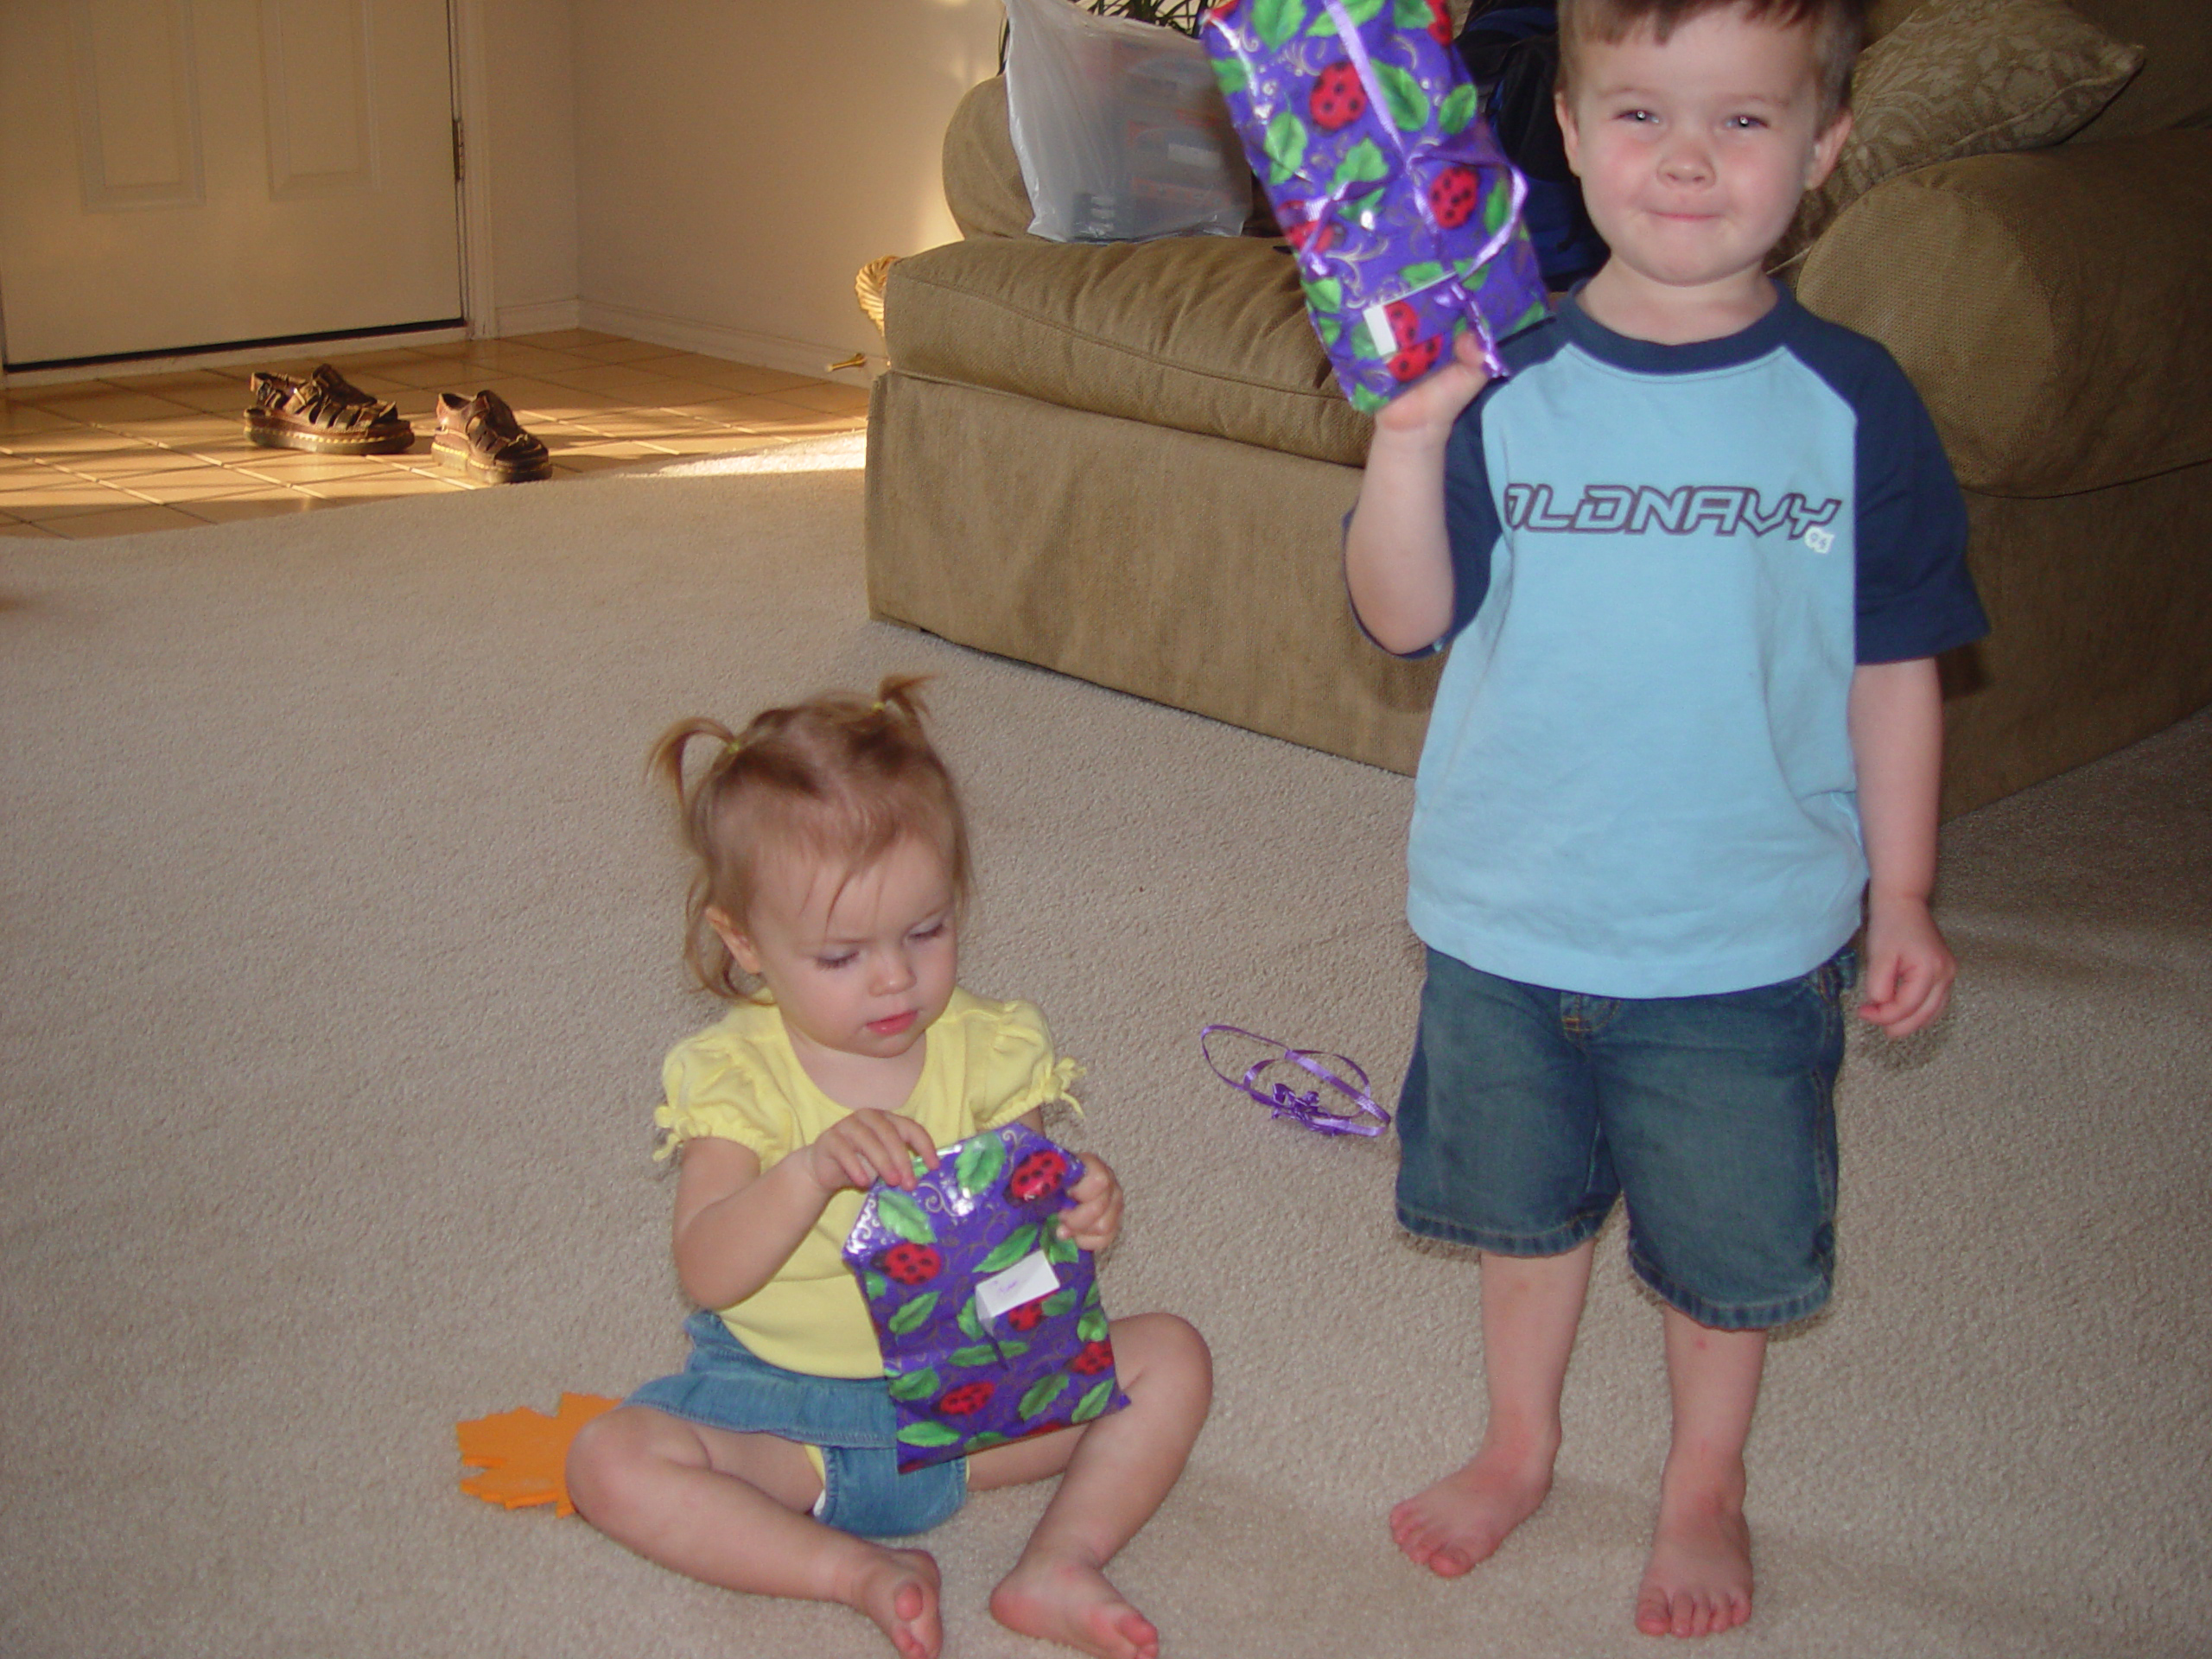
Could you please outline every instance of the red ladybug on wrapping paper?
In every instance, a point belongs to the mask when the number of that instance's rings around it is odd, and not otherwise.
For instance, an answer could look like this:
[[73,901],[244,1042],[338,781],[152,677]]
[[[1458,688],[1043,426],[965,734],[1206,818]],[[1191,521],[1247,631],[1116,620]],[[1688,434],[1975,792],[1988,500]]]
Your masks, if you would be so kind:
[[1342,226],[1333,220],[1318,227],[1306,212],[1306,205],[1302,200],[1283,203],[1279,214],[1286,238],[1294,249],[1306,250],[1310,241],[1312,251],[1325,252],[1333,248],[1342,238]]
[[1440,226],[1454,229],[1469,222],[1480,202],[1480,180],[1473,168],[1461,165],[1447,168],[1429,185],[1427,194],[1430,208]]
[[1395,380],[1404,382],[1417,379],[1432,369],[1441,355],[1444,342],[1440,337],[1429,337],[1404,346],[1389,359],[1388,368]]
[[1110,1341],[1102,1339],[1087,1343],[1069,1365],[1070,1370],[1079,1375],[1090,1376],[1110,1368],[1115,1362]]
[[1025,1333],[1032,1332],[1041,1323],[1044,1317],[1044,1298],[1039,1298],[1009,1309],[1004,1316],[1006,1325],[1015,1332]]
[[977,1381],[963,1384],[950,1390],[938,1400],[935,1409],[944,1416],[961,1417],[971,1415],[983,1409],[989,1402],[995,1390],[994,1383]]
[[1059,1192],[1068,1172],[1067,1160],[1057,1150],[1044,1148],[1027,1154],[1015,1164],[1006,1187],[1006,1197],[1014,1203],[1027,1203]]
[[942,1257],[935,1248],[902,1242],[887,1249],[880,1259],[881,1269],[887,1276],[902,1284],[912,1286],[925,1282],[938,1275],[943,1266]]
[[1316,75],[1308,98],[1309,111],[1315,124],[1325,131],[1336,131],[1357,120],[1368,110],[1368,96],[1353,66],[1347,60],[1326,66]]

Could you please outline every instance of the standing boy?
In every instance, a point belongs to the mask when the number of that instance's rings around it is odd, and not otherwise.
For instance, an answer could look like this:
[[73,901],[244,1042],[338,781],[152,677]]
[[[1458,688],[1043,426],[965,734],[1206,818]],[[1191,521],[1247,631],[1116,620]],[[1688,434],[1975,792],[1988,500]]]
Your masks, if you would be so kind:
[[1560,128],[1610,261],[1548,321],[1506,344],[1510,378],[1488,385],[1471,350],[1381,412],[1344,553],[1351,603],[1376,643],[1406,655],[1452,645],[1421,760],[1409,854],[1409,920],[1429,948],[1419,1033],[1402,1099],[1401,1223],[1480,1249],[1487,1429],[1472,1459],[1392,1511],[1392,1533],[1411,1560],[1451,1577],[1486,1559],[1548,1493],[1560,1435],[1560,1398],[1600,1224],[1625,1194],[1632,1268],[1660,1297],[1674,1427],[1635,1623],[1648,1634],[1704,1635],[1742,1624],[1752,1595],[1743,1459],[1770,1329],[1821,1308],[1832,1287],[1836,1157],[1831,1102],[1863,905],[1866,1019],[1902,1038],[1941,1013],[1956,967],[1929,915],[1942,738],[1936,654],[1986,631],[1964,563],[1964,505],[1923,406],[1879,346],[1803,312],[1762,270],[1805,192],[1827,178],[1850,126],[1845,105],[1865,0],[1561,0]]

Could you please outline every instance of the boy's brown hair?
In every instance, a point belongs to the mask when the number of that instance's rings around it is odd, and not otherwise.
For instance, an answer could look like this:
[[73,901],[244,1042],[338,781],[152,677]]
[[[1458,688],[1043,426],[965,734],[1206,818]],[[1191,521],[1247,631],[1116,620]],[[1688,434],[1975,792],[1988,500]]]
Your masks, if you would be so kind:
[[1864,44],[1869,0],[1559,0],[1560,92],[1568,91],[1580,47],[1586,41],[1617,42],[1645,28],[1662,44],[1676,27],[1707,12],[1739,8],[1748,20],[1784,28],[1808,27],[1810,31],[1821,99],[1821,126],[1824,130],[1848,104],[1853,67]]
[[[707,915],[711,909],[743,931],[766,864],[779,855],[827,864],[843,883],[908,837],[921,841],[940,852],[957,902],[964,906],[970,885],[965,818],[949,771],[925,736],[917,676],[884,678],[873,701],[854,693],[830,693],[759,714],[738,734],[708,718],[680,721],[657,741],[647,765],[677,798],[683,842],[695,860],[685,921],[684,960],[705,989],[735,1001],[752,988]],[[702,741],[712,750],[709,763],[687,782],[686,751]]]

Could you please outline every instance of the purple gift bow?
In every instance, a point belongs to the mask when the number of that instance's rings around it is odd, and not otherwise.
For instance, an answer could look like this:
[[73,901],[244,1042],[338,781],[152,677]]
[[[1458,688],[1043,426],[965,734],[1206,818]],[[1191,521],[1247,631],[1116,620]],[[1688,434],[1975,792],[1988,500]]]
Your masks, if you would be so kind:
[[[1411,182],[1415,150],[1410,149],[1393,118],[1363,40],[1340,0],[1322,0],[1370,103],[1385,118],[1376,122],[1397,150],[1405,175]],[[1486,366],[1493,376],[1503,376],[1507,371],[1496,346],[1489,323],[1475,305],[1449,260],[1442,283],[1431,285],[1446,287],[1454,302],[1473,325]],[[1479,251],[1471,269],[1478,269],[1497,255],[1510,241],[1519,224],[1527,189],[1525,177],[1509,164],[1506,169],[1513,190],[1511,209],[1498,229]],[[1440,240],[1444,234],[1425,190],[1415,189],[1418,208],[1429,231]],[[1424,137],[1415,141],[1423,159],[1437,146]],[[1325,209],[1333,211],[1340,191],[1333,190],[1324,199]]]
[[[1218,1077],[1270,1109],[1270,1118],[1288,1118],[1315,1132],[1328,1135],[1378,1135],[1391,1123],[1391,1115],[1371,1099],[1367,1073],[1347,1057],[1322,1051],[1299,1051],[1248,1030],[1225,1024],[1211,1024],[1201,1029],[1201,1054]],[[1282,1082],[1262,1092],[1257,1079],[1267,1068],[1288,1061],[1339,1090],[1355,1103],[1353,1114],[1332,1113],[1320,1108],[1319,1089],[1300,1094]],[[1211,1055],[1206,1043],[1212,1035],[1225,1033],[1249,1039],[1277,1051],[1251,1065],[1239,1079],[1224,1071]],[[1359,1078],[1357,1088],[1315,1062],[1320,1058],[1337,1061]],[[1358,1119],[1370,1114],[1377,1121],[1369,1124]]]

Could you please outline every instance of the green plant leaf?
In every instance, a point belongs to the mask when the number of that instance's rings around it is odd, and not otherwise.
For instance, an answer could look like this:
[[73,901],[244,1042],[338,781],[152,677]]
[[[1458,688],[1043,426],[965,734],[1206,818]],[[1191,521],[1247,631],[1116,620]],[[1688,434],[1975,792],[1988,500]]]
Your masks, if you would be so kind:
[[1070,1378],[1065,1373],[1057,1372],[1040,1380],[1024,1394],[1019,1406],[1020,1415],[1025,1419],[1036,1417],[1049,1407],[1069,1385]]
[[1340,190],[1349,183],[1379,181],[1386,177],[1390,170],[1389,162],[1379,145],[1373,139],[1363,138],[1349,149],[1340,161],[1332,180],[1332,189]]
[[963,1438],[958,1431],[941,1423],[930,1421],[922,1421],[907,1425],[899,1429],[897,1435],[899,1440],[906,1444],[925,1447],[938,1447],[957,1444]]
[[1427,97],[1414,75],[1400,66],[1379,61],[1374,65],[1375,74],[1394,122],[1401,130],[1416,131],[1428,124],[1431,106]]
[[890,1379],[887,1390],[893,1399],[910,1401],[931,1397],[939,1391],[940,1378],[934,1369],[925,1369],[921,1370],[902,1374]]
[[910,1196],[899,1189],[887,1187],[875,1195],[877,1217],[886,1229],[907,1242],[920,1244],[932,1244],[937,1241],[934,1230],[925,1213]]
[[1039,1227],[1033,1224],[1020,1228],[1011,1234],[976,1268],[975,1272],[980,1274],[991,1274],[1010,1267],[1034,1250]]
[[1281,185],[1296,174],[1303,162],[1309,139],[1306,127],[1292,111],[1283,110],[1269,123],[1265,137],[1265,149],[1269,162],[1270,182]]
[[1074,1423],[1087,1422],[1102,1414],[1109,1404],[1115,1385],[1115,1379],[1110,1377],[1100,1382],[1088,1391],[1077,1403],[1071,1414],[1071,1421]]
[[929,1319],[939,1298],[939,1293],[930,1292],[901,1306],[888,1320],[888,1327],[893,1333],[903,1335],[912,1332]]
[[1084,1342],[1103,1340],[1107,1336],[1110,1324],[1101,1308],[1092,1307],[1085,1311],[1077,1324],[1077,1335]]
[[1478,109],[1478,97],[1472,85],[1464,83],[1453,90],[1438,107],[1437,118],[1440,130],[1446,135],[1455,135],[1465,130],[1474,119]]
[[1251,16],[1254,29],[1269,48],[1279,48],[1304,26],[1306,15],[1304,0],[1252,0]]
[[964,1143],[956,1162],[955,1177],[963,1191],[971,1195],[981,1195],[994,1185],[1006,1166],[1005,1146],[996,1133],[976,1135]]
[[1446,275],[1446,267],[1440,262],[1423,262],[1402,268],[1400,272],[1401,279],[1409,289],[1423,289],[1441,282]]
[[1241,58],[1213,59],[1213,69],[1219,88],[1225,98],[1245,91],[1249,83],[1249,72]]
[[1304,287],[1310,306],[1319,312],[1333,313],[1340,309],[1342,303],[1342,287],[1340,280],[1336,278],[1322,278],[1305,283]]

